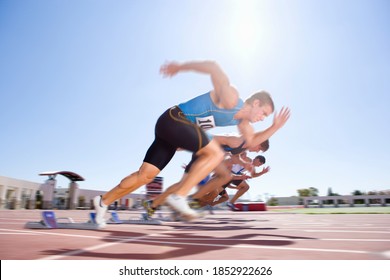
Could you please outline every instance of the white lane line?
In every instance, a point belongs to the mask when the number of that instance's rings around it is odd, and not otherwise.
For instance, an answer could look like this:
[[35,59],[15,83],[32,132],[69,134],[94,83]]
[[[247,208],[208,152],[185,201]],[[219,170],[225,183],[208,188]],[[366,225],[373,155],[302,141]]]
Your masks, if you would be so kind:
[[[87,238],[92,239],[101,239],[117,241],[118,242],[112,242],[93,246],[82,249],[70,251],[62,254],[44,257],[37,260],[54,260],[63,258],[68,256],[72,256],[84,253],[84,252],[97,250],[103,248],[112,246],[123,243],[134,241],[138,239],[146,238],[147,236],[143,236],[131,238],[118,238],[114,237],[96,236],[81,235],[73,234],[69,234],[50,232],[39,232],[23,230],[12,230],[0,229],[4,231],[10,231],[15,232],[19,234],[30,234],[51,235],[67,237]],[[150,237],[154,235],[149,235]]]
[[32,219],[25,218],[21,219],[23,218],[0,218],[0,220],[4,220],[9,221],[9,220],[22,221],[28,221]]
[[293,223],[289,222],[291,223],[285,223],[281,225],[292,226],[308,226],[306,225],[315,226],[329,226],[332,224],[330,223],[313,223],[309,222],[305,223],[299,222],[301,223]]
[[[265,236],[264,237],[263,239],[246,239],[248,240],[233,238],[218,238],[218,241],[244,241],[242,242],[249,241],[303,241],[329,241],[362,242],[390,242],[390,239],[351,239],[329,238],[273,238],[269,238]],[[179,240],[200,241],[198,240],[205,241],[211,241],[215,242],[215,238],[187,238],[165,237],[159,237],[153,236],[152,241],[153,239],[166,240]]]
[[390,251],[386,251],[382,252],[382,255],[389,259],[390,259]]
[[[329,249],[317,248],[281,247],[272,246],[250,245],[230,245],[218,244],[202,243],[180,242],[173,242],[165,240],[148,240],[150,239],[157,238],[163,234],[167,234],[171,232],[175,232],[175,230],[171,230],[154,234],[146,235],[138,237],[126,238],[122,238],[99,236],[89,236],[74,234],[69,234],[50,232],[39,232],[23,230],[10,230],[0,229],[3,231],[9,231],[28,234],[34,233],[35,234],[64,236],[71,237],[101,239],[117,241],[88,247],[81,249],[72,251],[57,255],[42,258],[39,260],[50,260],[61,259],[69,256],[73,256],[81,254],[87,251],[92,251],[117,245],[127,243],[135,242],[149,243],[167,245],[167,244],[176,245],[203,246],[215,247],[232,248],[263,249],[297,251],[329,252],[334,253],[368,254],[373,254],[374,252],[358,250],[351,250]],[[380,239],[354,239],[300,239],[289,238],[285,239],[275,239],[273,240],[287,241],[301,240],[308,241],[316,241],[320,240],[325,241],[357,241],[362,242],[366,241],[373,242],[387,242],[390,240]],[[324,232],[352,232],[350,231],[336,231],[328,230]],[[224,239],[227,240],[236,240],[245,242],[245,240],[239,239]],[[386,257],[387,259],[387,253],[382,253]],[[306,230],[316,232],[317,230]],[[190,238],[191,241],[198,240]],[[173,240],[179,240],[181,239],[175,238]],[[378,232],[381,233],[389,233],[387,232]],[[208,241],[208,238],[203,240]],[[263,241],[269,240],[268,238]],[[365,230],[363,233],[367,233]],[[224,240],[223,238],[218,240]]]
[[[88,247],[83,249],[77,250],[75,250],[57,255],[50,256],[38,259],[39,260],[56,260],[61,259],[68,256],[73,256],[81,254],[85,252],[92,251],[119,244],[123,243],[128,242],[127,240],[122,240],[122,241],[110,243],[102,244]],[[131,239],[128,240],[130,241]]]
[[[0,231],[8,231],[27,234],[47,235],[52,235],[69,237],[86,238],[99,239],[103,238],[100,236],[93,236],[83,235],[71,234],[67,234],[51,232],[34,231],[24,230],[20,230],[4,229],[0,229]],[[107,238],[105,239],[109,239],[111,238]]]
[[[46,235],[51,235],[67,237],[87,238],[91,239],[95,239],[116,240],[122,242],[127,242],[133,240],[137,240],[138,237],[129,238],[125,238],[122,236],[112,236],[108,237],[102,236],[94,236],[73,234],[69,234],[52,232],[48,232],[23,230],[0,229],[0,231],[8,231],[14,234],[23,234]],[[331,238],[282,238],[262,236],[265,239],[254,239],[257,241],[275,240],[284,241],[335,241],[358,242],[390,242],[390,239],[353,239]],[[158,233],[147,236],[153,239],[172,240],[202,240],[206,241],[211,240],[216,240],[213,238],[186,238],[168,237],[163,235],[164,233]],[[230,238],[218,238],[219,241],[239,241],[244,239]],[[145,238],[145,236],[141,236],[141,238]],[[1,234],[8,234],[6,233],[0,233]],[[171,232],[171,231],[165,233],[165,234]],[[250,240],[255,240],[253,239],[247,239]]]
[[[68,256],[72,256],[81,254],[84,252],[88,251],[92,251],[121,244],[124,243],[129,243],[140,240],[144,241],[147,237],[148,238],[162,234],[167,234],[171,232],[175,232],[174,228],[173,230],[171,230],[154,234],[150,234],[142,236],[137,237],[125,238],[117,239],[116,237],[117,242],[113,242],[92,246],[83,249],[77,250],[72,251],[57,255],[41,258],[37,260],[54,260],[63,258]],[[105,237],[98,237],[100,238],[107,239],[109,239]],[[164,242],[159,242],[162,243]]]
[[390,231],[364,231],[346,230],[304,230],[302,231],[309,232],[319,232],[336,233],[371,233],[390,234]]
[[13,232],[15,233],[10,232],[8,233],[0,232],[0,235],[38,235],[40,234],[32,233],[19,233]]
[[[326,227],[330,227],[333,229],[377,229],[390,230],[390,227],[386,226],[330,226],[330,225]],[[321,228],[321,226],[313,225],[302,226],[297,224],[290,224],[289,227],[279,227],[277,228],[282,229],[299,228],[312,227],[317,228]],[[274,225],[270,224],[269,226],[276,226],[278,225]]]
[[20,225],[20,222],[0,222],[1,225]]
[[142,240],[142,242],[147,243],[159,243],[175,245],[179,245],[200,246],[214,247],[235,248],[260,249],[282,250],[293,251],[307,251],[324,252],[341,253],[364,254],[372,254],[374,253],[369,251],[351,250],[330,249],[316,248],[310,248],[288,247],[265,246],[257,245],[229,245],[217,244],[201,243],[179,242],[169,242],[165,241],[163,242],[159,241],[147,240]]
[[321,248],[310,248],[288,247],[267,246],[255,245],[230,245],[218,244],[202,243],[180,242],[158,241],[144,239],[142,237],[138,238],[134,238],[108,244],[97,245],[83,249],[73,251],[58,255],[46,257],[38,260],[51,260],[60,259],[68,256],[72,256],[81,254],[87,251],[92,251],[124,243],[133,242],[137,243],[137,241],[144,243],[158,244],[165,245],[174,245],[199,246],[213,247],[232,248],[260,249],[280,250],[291,251],[308,251],[315,252],[338,253],[363,254],[376,254],[378,253],[368,251],[356,250],[325,249]]

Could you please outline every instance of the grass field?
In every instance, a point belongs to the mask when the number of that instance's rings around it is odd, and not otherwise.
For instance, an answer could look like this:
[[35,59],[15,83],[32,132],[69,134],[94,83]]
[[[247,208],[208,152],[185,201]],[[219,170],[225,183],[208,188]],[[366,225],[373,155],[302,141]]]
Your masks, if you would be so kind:
[[350,207],[328,208],[301,208],[279,209],[268,209],[268,211],[273,212],[291,213],[310,214],[390,214],[390,207],[388,206],[386,207]]

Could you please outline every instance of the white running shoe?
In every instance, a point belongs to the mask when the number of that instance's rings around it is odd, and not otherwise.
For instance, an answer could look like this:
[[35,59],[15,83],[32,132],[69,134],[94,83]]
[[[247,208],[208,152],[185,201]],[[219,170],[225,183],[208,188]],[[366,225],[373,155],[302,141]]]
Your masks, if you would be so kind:
[[107,211],[107,206],[103,205],[102,198],[102,196],[96,196],[93,200],[94,205],[96,212],[95,221],[99,228],[103,228],[107,226],[106,225],[105,218],[104,218]]
[[181,217],[185,219],[186,220],[192,220],[198,218],[199,218],[199,214],[188,206],[188,203],[185,197],[174,194],[172,194],[167,197],[166,201],[172,208],[180,213]]
[[227,202],[226,205],[233,211],[239,211],[239,210],[233,203],[229,202]]

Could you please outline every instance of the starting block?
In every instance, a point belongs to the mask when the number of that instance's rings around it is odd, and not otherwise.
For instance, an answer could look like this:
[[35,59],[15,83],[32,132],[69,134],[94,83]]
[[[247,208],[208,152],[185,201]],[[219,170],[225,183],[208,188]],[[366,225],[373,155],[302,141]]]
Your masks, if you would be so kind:
[[[75,223],[72,218],[67,217],[65,218],[56,218],[55,213],[52,211],[43,211],[42,214],[42,220],[39,222],[28,222],[25,224],[25,228],[34,229],[75,229],[90,230],[94,230],[99,229],[97,224],[91,223]],[[58,222],[61,220],[66,220],[66,222]]]
[[[108,224],[135,224],[160,225],[162,224],[161,220],[153,219],[145,219],[143,215],[142,214],[140,219],[136,219],[122,220],[119,217],[118,213],[112,210],[110,219],[105,222]],[[89,214],[90,218],[90,223],[95,224],[96,224],[95,219],[96,213],[92,212]]]
[[[112,210],[110,219],[105,222],[108,224],[132,224],[155,225],[161,225],[163,221],[168,221],[165,219],[161,216],[161,213],[157,219],[147,217],[146,214],[141,214],[141,218],[137,219],[121,220],[117,212],[113,211]],[[146,184],[146,199],[152,199],[158,195],[162,193],[163,185],[163,177],[156,176],[151,183]],[[96,213],[93,212],[89,214],[90,223],[96,224],[95,217]]]

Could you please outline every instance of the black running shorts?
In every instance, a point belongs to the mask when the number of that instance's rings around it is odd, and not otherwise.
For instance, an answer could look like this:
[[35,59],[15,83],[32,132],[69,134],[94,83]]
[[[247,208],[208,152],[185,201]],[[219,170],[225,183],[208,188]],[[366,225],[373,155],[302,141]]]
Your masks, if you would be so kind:
[[167,165],[174,155],[177,149],[180,148],[195,153],[208,144],[209,140],[204,131],[198,126],[187,119],[179,108],[175,106],[164,112],[159,118],[155,127],[155,140],[149,148],[145,156],[144,161],[153,165],[162,170]]
[[231,184],[236,185],[234,186],[238,186],[245,180],[232,180],[222,186],[223,190],[224,191],[222,191],[218,194],[221,195],[221,196],[225,194],[226,192],[226,188]]

